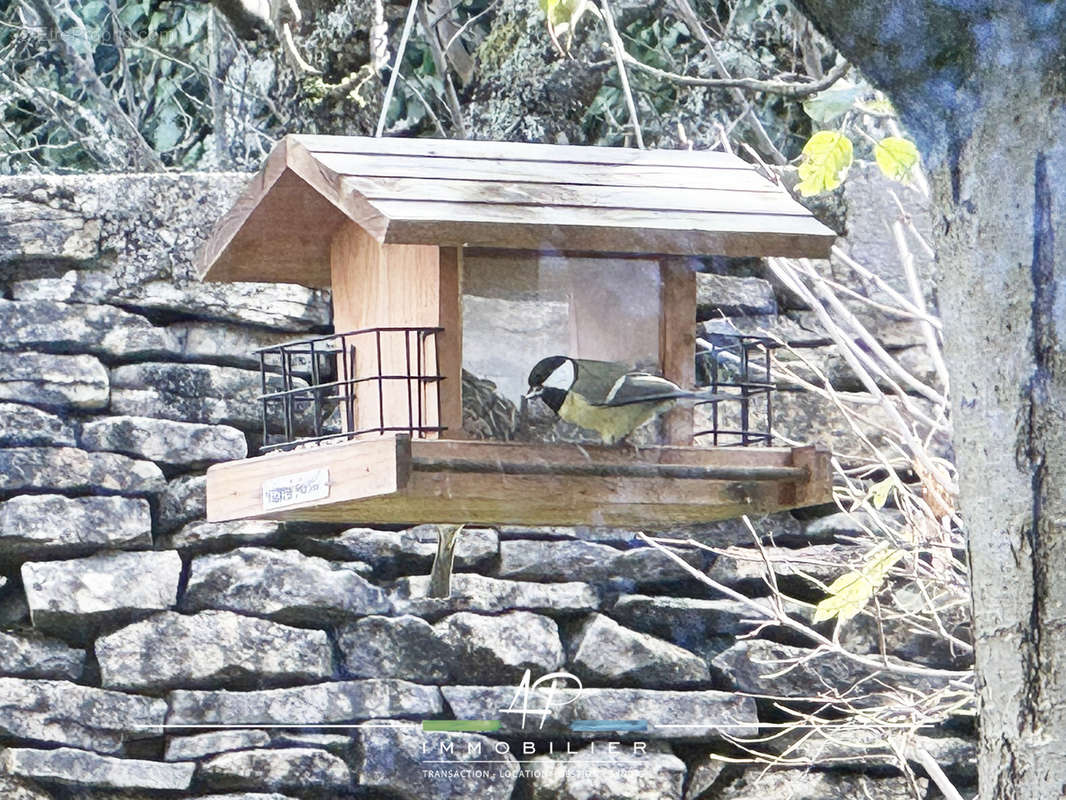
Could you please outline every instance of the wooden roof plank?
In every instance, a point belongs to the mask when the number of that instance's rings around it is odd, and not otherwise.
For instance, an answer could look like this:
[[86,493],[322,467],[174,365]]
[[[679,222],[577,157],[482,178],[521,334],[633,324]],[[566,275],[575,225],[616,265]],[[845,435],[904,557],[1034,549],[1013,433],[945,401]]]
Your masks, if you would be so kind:
[[[616,255],[704,255],[710,253],[726,256],[778,256],[824,258],[834,238],[796,232],[708,231],[703,230],[623,227],[612,228],[601,225],[541,225],[508,223],[506,227],[506,250],[547,251],[572,254],[589,253],[610,253]],[[467,246],[497,250],[501,248],[501,225],[497,222],[457,221],[445,225],[438,221],[394,220],[389,227],[386,242],[451,246]]]
[[594,225],[609,228],[680,230],[733,231],[752,233],[767,232],[782,232],[813,235],[834,235],[810,216],[799,214],[738,213],[717,211],[665,211],[651,212],[644,209],[618,208],[602,208],[556,204],[550,205],[528,205],[509,203],[456,202],[391,199],[374,201],[374,207],[391,220],[388,241],[392,240],[392,226],[401,221],[438,222],[444,227],[453,222],[482,222],[504,226],[515,225],[551,226]]
[[735,155],[718,151],[702,150],[697,151],[656,149],[646,150],[617,147],[599,147],[477,140],[388,137],[384,138],[296,134],[287,137],[316,154],[333,153],[427,156],[442,158],[483,158],[519,161],[548,161],[556,163],[597,164],[625,164],[655,166],[693,166],[704,167],[711,165],[751,167]]
[[344,176],[473,180],[505,182],[516,181],[551,184],[563,182],[573,185],[676,188],[680,187],[752,192],[783,191],[751,168],[730,167],[707,169],[693,167],[580,164],[562,166],[556,161],[504,161],[496,159],[478,159],[460,160],[415,156],[378,156],[359,154],[314,153],[313,158],[335,172]]
[[344,187],[357,192],[372,202],[391,199],[536,205],[584,206],[594,208],[624,208],[657,211],[705,211],[767,213],[806,215],[806,210],[781,191],[741,192],[714,189],[584,186],[562,183],[549,184],[519,181],[430,179],[422,178],[386,178],[355,176],[345,176],[341,180]]

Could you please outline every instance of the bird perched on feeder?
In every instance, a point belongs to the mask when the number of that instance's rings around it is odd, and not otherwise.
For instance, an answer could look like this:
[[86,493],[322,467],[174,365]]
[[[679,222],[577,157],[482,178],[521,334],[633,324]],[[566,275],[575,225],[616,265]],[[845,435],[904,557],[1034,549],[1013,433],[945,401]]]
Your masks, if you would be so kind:
[[528,379],[529,387],[525,399],[539,398],[565,421],[596,432],[606,445],[610,445],[626,437],[643,424],[669,410],[681,399],[717,400],[733,398],[734,395],[687,391],[665,378],[646,372],[633,370],[623,363],[574,358],[558,355],[542,359],[532,368]]

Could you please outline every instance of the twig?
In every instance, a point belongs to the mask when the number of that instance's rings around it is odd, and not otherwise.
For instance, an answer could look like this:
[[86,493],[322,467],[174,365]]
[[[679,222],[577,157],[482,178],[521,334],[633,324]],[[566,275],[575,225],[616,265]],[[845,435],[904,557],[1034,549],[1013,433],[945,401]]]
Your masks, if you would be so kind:
[[[688,0],[672,0],[682,19],[693,34],[699,38],[716,71],[725,79],[730,79],[731,75],[717,54],[712,42]],[[768,153],[776,164],[783,165],[787,163],[787,159],[772,141],[753,109],[749,106],[746,112],[749,118],[759,146],[764,152]],[[743,106],[747,100],[739,88],[728,89],[734,101]]]
[[851,66],[849,62],[840,62],[822,79],[806,83],[801,83],[750,78],[705,78],[683,75],[656,68],[640,61],[628,53],[624,53],[624,60],[635,68],[660,79],[686,86],[727,89],[733,88],[756,92],[777,94],[789,99],[801,99],[818,93],[830,87],[850,70]]
[[435,28],[431,26],[425,4],[415,0],[419,22],[424,30],[437,73],[443,83],[446,103],[454,130],[458,133],[458,138],[466,139],[466,132],[459,103],[451,73],[449,68]]
[[903,674],[950,678],[963,680],[972,678],[972,671],[947,670],[921,666],[891,663],[887,666],[876,660],[850,652],[806,625],[797,621],[786,615],[778,616],[772,607],[748,597],[716,581],[691,565],[671,550],[643,532],[637,532],[637,538],[663,552],[696,579],[732,599],[737,600],[754,609],[762,616],[774,619],[781,625],[803,634],[829,652],[839,655],[876,671],[887,671]]
[[625,64],[627,55],[620,37],[616,28],[614,18],[608,0],[601,0],[602,13],[609,35],[616,60],[620,83],[627,106],[637,148],[644,149],[644,142],[636,106],[629,82]]
[[394,59],[390,76],[374,135],[378,138],[382,136],[386,119],[391,102],[402,61],[420,0],[411,0],[401,36],[401,40]]
[[111,92],[101,81],[92,64],[88,63],[67,40],[64,36],[50,2],[43,0],[30,0],[32,7],[44,25],[49,35],[53,36],[63,59],[70,66],[72,73],[96,103],[107,122],[114,128],[114,134],[123,139],[124,148],[128,154],[129,166],[146,171],[164,171],[165,165],[131,120],[116,102]]

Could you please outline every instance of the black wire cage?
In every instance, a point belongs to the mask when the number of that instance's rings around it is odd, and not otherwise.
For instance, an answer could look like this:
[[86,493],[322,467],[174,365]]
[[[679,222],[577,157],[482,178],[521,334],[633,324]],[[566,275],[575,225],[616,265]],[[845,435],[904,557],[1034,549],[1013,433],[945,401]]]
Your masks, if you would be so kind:
[[[441,391],[436,387],[449,378],[439,373],[436,338],[442,327],[379,327],[326,335],[258,349],[261,383],[260,410],[263,453],[390,433],[405,433],[416,439],[436,438],[448,429],[441,425]],[[716,335],[709,341],[701,340],[701,351],[696,355],[697,381],[720,397],[695,403],[694,444],[716,446],[771,446],[774,385],[771,378],[773,340],[755,336]],[[463,391],[464,411],[477,418],[479,411]],[[403,364],[400,371],[383,370],[382,364]]]
[[[406,433],[416,438],[429,438],[446,430],[440,424],[440,393],[429,388],[446,379],[437,370],[436,335],[444,329],[436,327],[379,327],[326,335],[258,349],[261,383],[260,409],[262,442],[263,453],[330,441],[352,439],[370,434]],[[404,371],[392,374],[383,369],[384,353],[403,353]]]
[[700,339],[700,350],[695,357],[697,382],[717,394],[731,395],[728,399],[697,402],[693,435],[696,444],[715,446],[773,446],[773,400],[776,387],[772,379],[772,351],[781,345],[771,339],[759,336],[715,334],[707,340]]

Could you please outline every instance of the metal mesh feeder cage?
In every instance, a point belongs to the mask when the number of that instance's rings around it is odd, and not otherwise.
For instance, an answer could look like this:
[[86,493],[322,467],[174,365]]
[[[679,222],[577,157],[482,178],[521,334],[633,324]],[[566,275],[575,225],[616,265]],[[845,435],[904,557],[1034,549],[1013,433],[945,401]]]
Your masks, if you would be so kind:
[[697,402],[693,435],[696,444],[706,446],[773,446],[773,403],[776,386],[772,379],[772,351],[781,345],[769,338],[750,335],[715,335],[699,342],[701,348],[696,357],[696,381],[718,395],[733,395],[730,399]]
[[[325,443],[336,443],[367,436],[403,433],[419,439],[435,436],[447,429],[430,421],[440,418],[440,397],[434,387],[445,378],[437,372],[435,337],[442,329],[435,327],[380,327],[327,335],[257,349],[261,383],[260,414],[263,453]],[[384,367],[383,352],[402,351],[405,370],[394,374]]]

